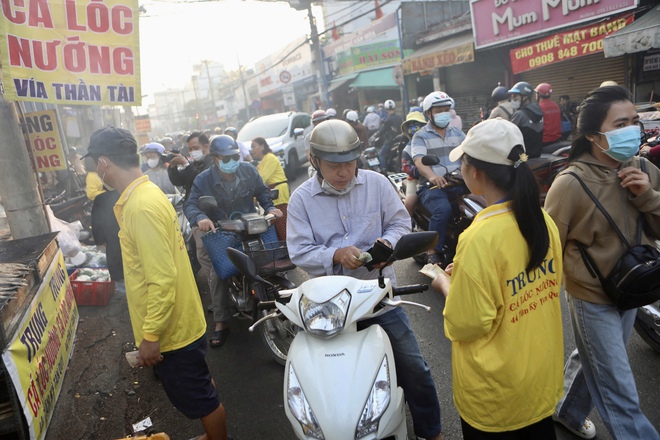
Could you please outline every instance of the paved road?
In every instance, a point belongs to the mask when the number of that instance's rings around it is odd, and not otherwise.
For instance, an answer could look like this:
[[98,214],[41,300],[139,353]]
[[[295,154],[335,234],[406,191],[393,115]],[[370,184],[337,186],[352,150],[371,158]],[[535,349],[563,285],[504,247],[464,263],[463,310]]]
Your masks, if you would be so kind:
[[[235,437],[241,440],[258,439],[284,440],[294,438],[283,408],[283,368],[271,360],[258,334],[247,334],[248,322],[235,320],[230,338],[224,347],[209,350],[208,360],[214,371],[221,372],[217,376],[220,392],[227,408],[231,430]],[[461,439],[460,420],[452,401],[451,372],[451,343],[444,337],[442,312],[445,302],[440,294],[432,290],[427,292],[405,298],[431,306],[433,310],[428,313],[419,308],[407,307],[406,311],[417,336],[422,352],[430,366],[436,383],[442,409],[442,420],[445,439]],[[629,353],[637,381],[644,411],[655,425],[660,427],[660,407],[657,403],[659,380],[655,373],[660,365],[660,355],[653,352],[635,333],[630,344]],[[418,273],[420,266],[411,260],[396,262],[395,267],[400,285],[429,281],[426,277]],[[567,356],[575,346],[564,300],[564,337]],[[595,411],[591,418],[596,424],[599,439],[609,439],[605,428]],[[560,440],[576,438],[559,426],[556,430]],[[304,274],[298,270],[291,276],[297,283],[305,279]],[[304,176],[300,176],[293,186],[300,184]]]

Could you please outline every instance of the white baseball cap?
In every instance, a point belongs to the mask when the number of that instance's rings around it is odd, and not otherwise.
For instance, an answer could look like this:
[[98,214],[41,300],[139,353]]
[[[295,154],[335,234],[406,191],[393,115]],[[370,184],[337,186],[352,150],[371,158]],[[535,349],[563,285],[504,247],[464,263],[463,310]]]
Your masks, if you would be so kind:
[[457,162],[465,153],[473,158],[489,163],[513,166],[516,163],[508,158],[512,148],[519,145],[525,150],[523,135],[518,127],[514,124],[499,117],[481,122],[473,127],[468,131],[467,136],[463,142],[449,153],[449,159],[453,162]]

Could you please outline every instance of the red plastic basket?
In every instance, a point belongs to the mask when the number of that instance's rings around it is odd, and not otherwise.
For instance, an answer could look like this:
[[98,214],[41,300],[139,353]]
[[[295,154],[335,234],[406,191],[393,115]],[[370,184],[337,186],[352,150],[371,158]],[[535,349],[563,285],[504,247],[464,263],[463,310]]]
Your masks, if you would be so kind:
[[110,298],[115,289],[115,282],[113,281],[104,282],[100,281],[77,281],[76,279],[80,270],[76,270],[69,278],[71,283],[77,305],[82,306],[103,306],[107,305]]

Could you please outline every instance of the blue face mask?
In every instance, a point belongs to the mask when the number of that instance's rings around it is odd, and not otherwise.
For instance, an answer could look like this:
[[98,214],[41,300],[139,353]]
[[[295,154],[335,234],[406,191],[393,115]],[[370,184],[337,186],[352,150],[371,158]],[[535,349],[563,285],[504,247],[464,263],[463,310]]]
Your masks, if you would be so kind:
[[219,167],[222,172],[228,174],[234,174],[239,166],[239,161],[233,159],[228,162],[229,163],[224,163],[223,161],[219,161]]
[[641,131],[639,125],[632,125],[603,133],[599,132],[601,134],[605,135],[609,145],[609,149],[605,150],[598,143],[594,142],[606,155],[619,162],[624,162],[636,155],[639,151],[641,140]]
[[443,113],[438,113],[434,115],[433,114],[433,119],[436,126],[440,128],[446,128],[449,124],[451,118],[451,114],[448,112],[441,112]]

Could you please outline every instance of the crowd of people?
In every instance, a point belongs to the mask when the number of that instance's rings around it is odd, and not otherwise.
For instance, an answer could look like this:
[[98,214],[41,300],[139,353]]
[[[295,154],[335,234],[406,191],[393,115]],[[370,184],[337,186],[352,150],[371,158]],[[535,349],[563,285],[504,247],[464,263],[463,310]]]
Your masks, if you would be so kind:
[[[559,106],[553,102],[551,84],[530,85],[522,81],[509,88],[499,86],[492,91],[495,105],[488,118],[464,133],[457,122],[454,98],[438,90],[419,100],[405,117],[396,114],[394,101],[345,112],[340,119],[333,108],[312,113],[313,130],[305,137],[311,176],[291,194],[283,169],[264,137],[243,146],[231,131],[211,137],[195,131],[186,138],[187,153],[164,154],[164,145],[152,142],[140,148],[129,131],[110,127],[96,131],[89,141],[88,191],[98,199],[102,193],[114,193],[103,204],[106,218],[112,204],[116,221],[99,240],[109,242],[109,235],[117,235],[127,299],[141,365],[154,367],[172,404],[188,417],[201,419],[206,439],[227,439],[225,411],[205,360],[207,345],[221,348],[230,334],[229,282],[215,273],[200,237],[235,212],[256,212],[255,197],[264,212],[274,214],[278,239],[287,243],[291,260],[311,277],[346,275],[361,279],[377,278],[378,270],[368,270],[357,256],[377,242],[392,249],[403,235],[411,232],[411,209],[419,202],[431,212],[429,229],[438,232],[438,243],[426,258],[444,269],[431,285],[446,296],[443,333],[452,343],[453,392],[465,439],[555,439],[554,422],[560,423],[578,437],[589,439],[597,435],[588,415],[595,406],[611,436],[617,439],[660,439],[659,434],[642,412],[626,350],[636,311],[617,309],[597,278],[592,277],[579,247],[586,248],[602,271],[608,272],[626,248],[573,175],[585,181],[629,239],[641,234],[643,243],[652,244],[660,237],[660,170],[640,156],[639,118],[627,89],[614,84],[595,88],[577,107],[564,95]],[[403,309],[397,306],[359,324],[361,329],[379,324],[390,337],[396,362],[396,373],[411,412],[416,436],[427,439],[442,439],[441,411],[435,383]],[[359,158],[371,134],[383,132],[406,136],[402,165],[409,178],[405,204],[385,176],[359,167]],[[484,197],[486,205],[460,237],[453,262],[441,253],[454,189],[447,187],[446,173],[459,168],[471,193]],[[185,192],[184,212],[193,228],[202,278],[210,284],[214,328],[207,330],[204,312],[175,212],[165,193],[172,190]],[[527,162],[570,131],[572,142],[567,170],[557,177],[542,207],[535,178]],[[564,364],[560,297],[564,287],[577,347]],[[201,210],[200,197],[213,195],[219,207],[211,213]],[[430,167],[421,161],[425,155],[437,155],[440,164]],[[383,271],[396,285],[393,266]],[[272,201],[269,189],[278,189],[278,197]],[[645,221],[644,231],[638,231],[640,215]]]

